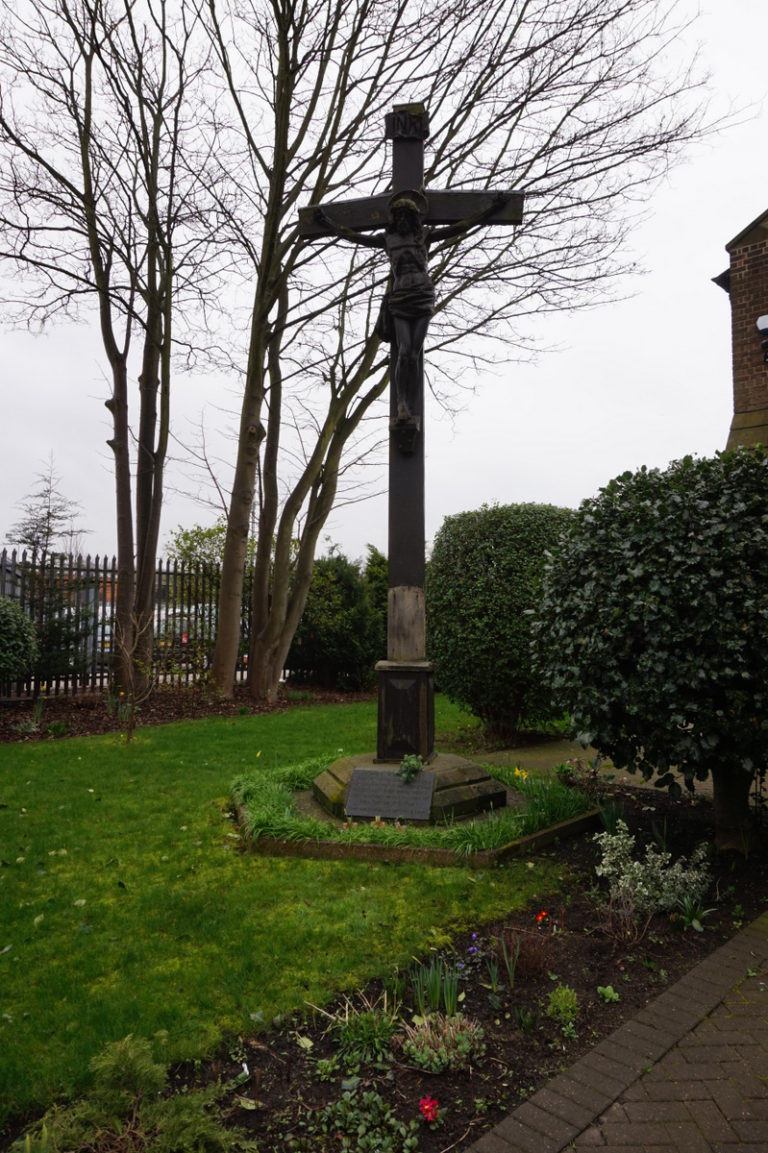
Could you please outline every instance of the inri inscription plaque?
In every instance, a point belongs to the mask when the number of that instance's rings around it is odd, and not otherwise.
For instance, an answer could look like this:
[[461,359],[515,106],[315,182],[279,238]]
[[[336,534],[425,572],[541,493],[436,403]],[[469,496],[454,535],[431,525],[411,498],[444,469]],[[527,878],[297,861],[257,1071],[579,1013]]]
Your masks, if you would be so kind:
[[407,784],[394,771],[372,768],[357,768],[352,772],[345,808],[348,817],[394,819],[429,821],[435,780],[434,772],[421,771]]

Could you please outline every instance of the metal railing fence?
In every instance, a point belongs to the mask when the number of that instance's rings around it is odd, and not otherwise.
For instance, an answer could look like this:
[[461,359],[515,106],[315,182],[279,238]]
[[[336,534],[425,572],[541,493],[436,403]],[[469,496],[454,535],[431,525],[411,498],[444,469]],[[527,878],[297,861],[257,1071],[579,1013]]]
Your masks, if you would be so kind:
[[[115,613],[118,576],[116,558],[71,556],[60,553],[38,554],[5,550],[0,553],[0,596],[17,602],[34,624],[40,652],[32,672],[20,679],[0,685],[0,699],[33,697],[44,691],[50,695],[70,694],[109,687],[118,646]],[[220,569],[219,565],[190,566],[178,561],[160,560],[156,565],[153,620],[152,676],[160,683],[189,684],[201,678],[210,663],[215,642]],[[248,580],[244,594],[238,674],[242,675],[246,659],[250,602]]]

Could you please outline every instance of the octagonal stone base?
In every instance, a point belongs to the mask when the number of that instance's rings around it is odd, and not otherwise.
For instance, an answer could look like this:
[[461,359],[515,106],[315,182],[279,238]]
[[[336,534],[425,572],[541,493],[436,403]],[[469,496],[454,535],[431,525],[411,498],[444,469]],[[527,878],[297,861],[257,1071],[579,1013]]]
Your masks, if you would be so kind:
[[[443,822],[452,818],[465,818],[484,811],[505,807],[507,798],[506,789],[500,782],[490,777],[483,767],[458,756],[438,753],[425,769],[435,775],[435,779],[429,823]],[[397,766],[378,762],[375,753],[341,758],[334,762],[314,780],[312,792],[315,799],[332,816],[342,819],[346,817],[345,804],[352,775],[357,768],[372,769],[393,774]],[[372,821],[378,814],[372,811],[369,815]]]

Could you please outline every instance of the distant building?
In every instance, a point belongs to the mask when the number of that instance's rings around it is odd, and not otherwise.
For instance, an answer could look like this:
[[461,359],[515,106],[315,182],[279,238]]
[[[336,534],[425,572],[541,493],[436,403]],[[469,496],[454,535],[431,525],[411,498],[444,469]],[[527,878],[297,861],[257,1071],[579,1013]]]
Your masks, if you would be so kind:
[[[725,246],[730,258],[730,267],[713,280],[729,294],[731,305],[734,413],[726,448],[730,449],[757,443],[768,444],[768,209]],[[761,332],[758,328],[758,320],[763,321]]]

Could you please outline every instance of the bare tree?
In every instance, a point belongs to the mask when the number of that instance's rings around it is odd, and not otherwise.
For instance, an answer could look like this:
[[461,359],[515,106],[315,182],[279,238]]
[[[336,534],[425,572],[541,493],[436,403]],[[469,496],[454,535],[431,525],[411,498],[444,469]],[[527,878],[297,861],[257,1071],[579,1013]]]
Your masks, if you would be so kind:
[[[214,249],[216,206],[209,187],[211,138],[199,94],[207,71],[207,43],[199,34],[199,14],[194,4],[171,4],[169,0],[22,0],[6,9],[0,33],[0,258],[22,272],[23,295],[8,305],[26,325],[40,325],[62,313],[74,318],[95,310],[110,371],[111,392],[105,403],[111,415],[116,499],[118,572],[117,615],[125,656],[121,682],[131,686],[151,647],[151,610],[169,425],[172,345],[188,306],[203,304],[221,263]],[[130,377],[138,377],[138,417],[133,425],[129,418]]]
[[253,282],[238,447],[228,520],[213,676],[220,692],[231,693],[237,646],[245,546],[254,501],[259,520],[248,680],[254,697],[272,698],[306,596],[317,538],[336,496],[339,471],[375,411],[387,381],[388,357],[373,329],[387,270],[370,255],[333,242],[309,252],[296,230],[298,206],[387,190],[390,172],[382,137],[383,117],[395,104],[421,100],[428,106],[432,128],[425,186],[435,188],[516,188],[526,194],[526,220],[515,234],[499,229],[434,246],[430,264],[439,299],[427,350],[433,388],[455,379],[463,366],[513,359],[530,341],[530,316],[596,303],[627,268],[621,249],[635,208],[685,143],[703,132],[703,114],[698,81],[675,53],[675,0],[512,0],[490,7],[485,0],[452,0],[431,7],[392,0],[208,0],[209,29],[236,119],[223,151],[230,166],[238,156],[238,179],[252,213],[229,220],[230,240],[251,264]]

